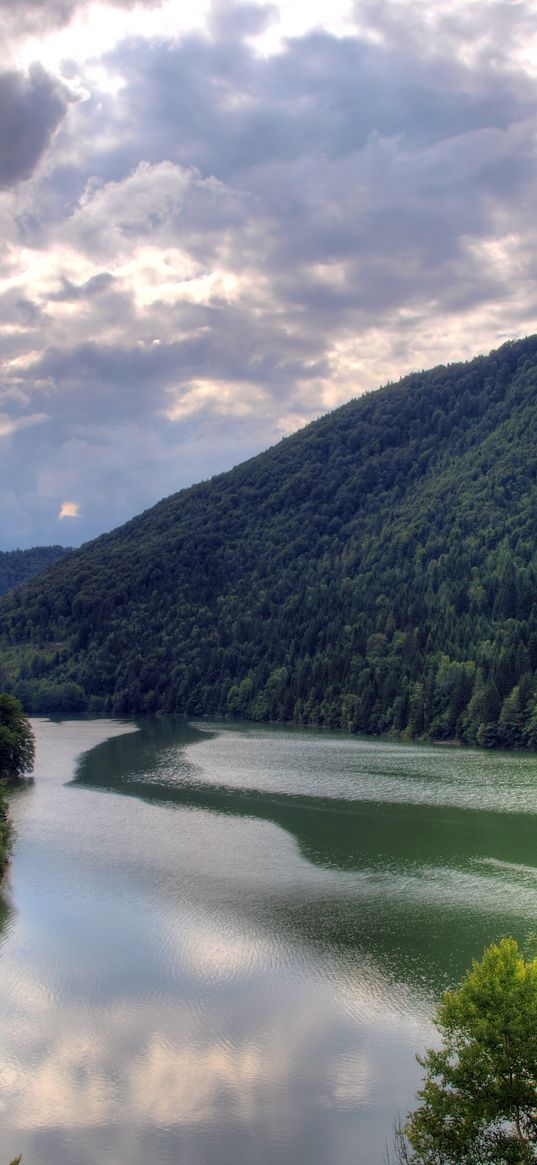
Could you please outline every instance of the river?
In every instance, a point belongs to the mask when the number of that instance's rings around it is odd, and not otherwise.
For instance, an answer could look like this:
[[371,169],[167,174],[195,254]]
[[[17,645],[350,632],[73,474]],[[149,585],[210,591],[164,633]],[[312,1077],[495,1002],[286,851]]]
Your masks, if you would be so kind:
[[0,908],[0,1165],[21,1152],[27,1165],[382,1165],[394,1118],[412,1108],[421,1073],[414,1055],[435,1040],[431,1012],[441,990],[456,981],[487,943],[507,933],[523,940],[537,919],[537,760],[534,756],[395,744],[315,731],[252,725],[147,719],[139,721],[35,722],[37,745],[36,780],[11,799],[16,835],[12,864]]

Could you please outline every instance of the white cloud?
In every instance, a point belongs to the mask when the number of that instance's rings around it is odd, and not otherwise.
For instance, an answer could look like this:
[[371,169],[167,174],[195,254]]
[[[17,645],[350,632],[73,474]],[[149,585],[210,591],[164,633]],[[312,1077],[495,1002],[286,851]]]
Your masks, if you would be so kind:
[[78,208],[67,224],[63,233],[77,249],[95,256],[113,257],[119,263],[132,253],[133,246],[141,239],[145,241],[148,237],[165,245],[170,231],[177,222],[190,180],[188,171],[167,161],[153,166],[146,162],[140,162],[136,169],[122,181],[102,184],[93,179],[89,181],[80,199]]

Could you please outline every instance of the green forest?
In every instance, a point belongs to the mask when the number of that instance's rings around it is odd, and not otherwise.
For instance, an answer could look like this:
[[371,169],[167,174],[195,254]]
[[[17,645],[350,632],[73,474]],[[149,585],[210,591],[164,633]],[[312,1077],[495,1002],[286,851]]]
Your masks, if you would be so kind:
[[0,687],[19,696],[28,712],[129,716],[136,713],[208,714],[331,726],[353,733],[388,734],[408,739],[458,740],[482,746],[537,748],[537,336],[529,337],[472,361],[417,373],[350,402],[235,469],[169,497],[120,528],[59,559],[54,565],[0,601]]
[[0,595],[4,595],[14,587],[36,575],[45,569],[59,557],[67,553],[67,549],[59,545],[36,547],[25,550],[0,551]]

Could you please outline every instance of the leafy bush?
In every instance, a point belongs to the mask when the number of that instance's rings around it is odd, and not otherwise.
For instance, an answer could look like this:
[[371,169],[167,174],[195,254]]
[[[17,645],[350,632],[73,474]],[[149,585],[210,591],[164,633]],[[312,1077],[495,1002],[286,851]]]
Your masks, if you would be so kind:
[[476,962],[458,988],[445,994],[436,1014],[436,1025],[442,1038],[440,1050],[429,1050],[420,1062],[426,1071],[424,1085],[418,1093],[421,1103],[397,1134],[398,1159],[411,1165],[533,1165],[537,1160],[537,959],[527,961],[514,940],[507,938],[485,950],[482,962]]

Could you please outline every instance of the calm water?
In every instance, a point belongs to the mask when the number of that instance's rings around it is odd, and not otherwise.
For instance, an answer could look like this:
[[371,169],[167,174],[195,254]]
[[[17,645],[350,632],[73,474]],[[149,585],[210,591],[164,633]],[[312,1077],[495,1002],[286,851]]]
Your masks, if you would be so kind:
[[37,723],[36,781],[12,799],[17,835],[11,872],[0,913],[0,1165],[20,1151],[28,1165],[381,1165],[394,1118],[412,1106],[419,1073],[414,1054],[435,1038],[429,1021],[433,1001],[492,940],[508,932],[522,939],[537,921],[537,759],[530,756],[482,753],[361,741],[312,731],[146,719],[137,726],[117,722]]

